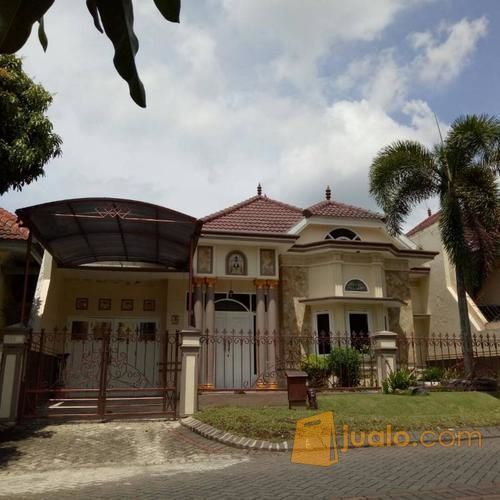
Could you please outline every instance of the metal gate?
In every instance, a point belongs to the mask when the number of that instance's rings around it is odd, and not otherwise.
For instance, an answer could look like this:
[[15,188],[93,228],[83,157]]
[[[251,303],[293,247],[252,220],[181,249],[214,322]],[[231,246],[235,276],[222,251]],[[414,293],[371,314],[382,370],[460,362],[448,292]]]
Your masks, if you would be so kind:
[[180,370],[180,351],[179,332],[173,333],[138,329],[111,331],[96,330],[91,333],[69,332],[65,330],[48,332],[44,331],[31,333],[28,340],[19,412],[22,418],[130,418],[158,416],[176,418],[178,393],[178,374]]

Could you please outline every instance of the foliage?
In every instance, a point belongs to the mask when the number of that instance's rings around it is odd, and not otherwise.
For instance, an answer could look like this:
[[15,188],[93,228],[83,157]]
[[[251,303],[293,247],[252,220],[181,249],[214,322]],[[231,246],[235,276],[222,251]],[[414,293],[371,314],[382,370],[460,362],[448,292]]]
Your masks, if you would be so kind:
[[51,159],[61,154],[61,138],[54,133],[52,125],[46,114],[48,108],[52,101],[52,96],[40,85],[33,82],[23,71],[21,60],[13,56],[0,56],[0,195],[12,188],[19,190],[26,184],[30,183],[44,174],[44,165]]
[[386,394],[391,394],[398,390],[407,390],[410,386],[415,385],[417,381],[416,376],[413,370],[405,369],[399,369],[390,373],[387,377],[382,383],[383,392]]
[[[488,394],[476,392],[432,392],[429,396],[424,398],[403,395],[396,397],[380,394],[353,393],[349,394],[338,393],[331,395],[318,394],[319,412],[334,411],[335,423],[338,432],[347,424],[352,431],[384,430],[389,422],[394,430],[402,430],[406,431],[445,428],[461,428],[500,425],[500,404],[498,399]],[[289,411],[285,396],[281,406],[276,406],[276,396],[269,394],[269,407],[259,399],[258,407],[223,406],[206,408],[195,414],[195,418],[217,428],[234,434],[256,439],[262,439],[279,442],[293,438],[297,420],[314,414],[309,410],[298,408]]]
[[[139,44],[133,28],[134,19],[133,6],[133,0],[86,0],[87,7],[93,19],[96,29],[101,33],[105,32],[113,44],[115,51],[113,62],[118,72],[128,83],[131,97],[141,107],[146,107],[146,101],[144,88],[138,74],[135,62],[135,57],[138,51]],[[53,5],[54,0],[9,0],[0,2],[0,54],[12,54],[20,49],[29,38],[34,23],[39,22],[38,35],[43,48],[47,49],[48,41],[44,27],[43,17]],[[156,6],[165,19],[171,22],[179,23],[181,0],[153,0]]]
[[435,366],[433,367],[429,367],[422,371],[421,380],[426,381],[434,382],[439,381],[443,378],[444,372],[444,370],[440,367]]
[[467,115],[454,121],[446,137],[432,149],[414,141],[397,141],[381,150],[372,162],[370,173],[370,192],[385,212],[387,227],[394,234],[400,233],[403,223],[414,206],[432,197],[438,197],[441,205],[439,224],[443,246],[455,267],[461,332],[464,343],[464,359],[468,376],[472,375],[473,362],[471,334],[467,308],[466,289],[472,293],[478,289],[494,264],[500,240],[500,198],[496,182],[500,169],[500,119],[485,115]]
[[338,378],[338,384],[342,387],[354,387],[359,385],[361,368],[361,355],[356,349],[348,347],[337,347],[332,350],[328,358],[328,361],[331,372]]
[[309,354],[301,361],[301,369],[307,373],[311,387],[324,387],[328,385],[328,378],[331,373],[327,358],[325,356],[321,356],[314,354]]

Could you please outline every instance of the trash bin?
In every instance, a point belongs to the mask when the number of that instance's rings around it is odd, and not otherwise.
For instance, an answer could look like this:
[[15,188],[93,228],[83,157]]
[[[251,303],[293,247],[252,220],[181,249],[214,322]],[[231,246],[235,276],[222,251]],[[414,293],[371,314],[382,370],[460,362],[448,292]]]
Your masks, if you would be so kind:
[[301,405],[306,406],[307,394],[307,374],[303,371],[294,370],[290,370],[285,372],[287,379],[288,400],[289,404],[289,409],[291,409],[293,405]]

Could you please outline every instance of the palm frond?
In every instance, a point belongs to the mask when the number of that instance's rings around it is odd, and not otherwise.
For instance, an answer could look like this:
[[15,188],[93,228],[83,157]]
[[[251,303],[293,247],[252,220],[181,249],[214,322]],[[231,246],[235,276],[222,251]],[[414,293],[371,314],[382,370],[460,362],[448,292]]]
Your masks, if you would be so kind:
[[448,162],[455,175],[460,175],[461,171],[475,164],[481,164],[490,168],[497,173],[500,172],[500,121],[497,117],[486,115],[467,115],[458,118],[452,124],[449,133],[445,140],[445,146]]
[[413,207],[422,201],[437,194],[440,188],[440,180],[439,167],[432,152],[420,143],[413,141],[397,141],[381,150],[372,162],[370,173],[370,192],[385,213],[387,226],[390,232],[399,234],[403,223]]

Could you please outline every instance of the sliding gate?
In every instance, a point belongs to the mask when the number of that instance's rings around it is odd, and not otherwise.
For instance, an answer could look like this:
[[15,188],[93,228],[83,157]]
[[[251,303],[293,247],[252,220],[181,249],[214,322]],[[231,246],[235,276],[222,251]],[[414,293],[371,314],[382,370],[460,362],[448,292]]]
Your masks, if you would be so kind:
[[24,377],[20,402],[20,414],[22,418],[117,418],[162,416],[176,418],[178,391],[178,374],[180,370],[179,333],[172,333],[137,329],[133,331],[99,331],[79,333],[62,331],[31,333],[25,358]]

